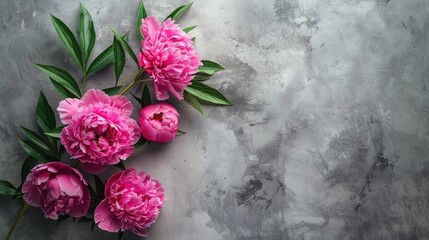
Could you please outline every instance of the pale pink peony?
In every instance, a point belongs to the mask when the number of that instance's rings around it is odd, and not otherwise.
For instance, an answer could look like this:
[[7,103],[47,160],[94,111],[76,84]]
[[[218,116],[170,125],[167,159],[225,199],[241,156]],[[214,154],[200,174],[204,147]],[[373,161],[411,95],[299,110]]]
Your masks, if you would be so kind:
[[179,100],[183,100],[183,93],[185,88],[190,85],[193,78],[193,74],[197,73],[198,67],[202,65],[201,60],[194,48],[193,43],[189,35],[182,31],[179,26],[174,24],[172,20],[168,19],[161,25],[154,17],[150,16],[142,20],[141,30],[144,38],[139,56],[139,61],[140,67],[144,68],[153,79],[155,95],[158,100],[164,100],[169,98],[168,91],[172,94]]
[[74,159],[79,159],[83,168],[91,173],[100,173],[107,169],[109,165],[117,164],[120,160],[124,160],[131,155],[134,150],[134,144],[139,140],[140,136],[139,127],[136,121],[130,118],[133,108],[132,104],[126,97],[118,95],[114,96],[109,96],[102,91],[91,89],[86,92],[82,99],[75,99],[69,98],[61,101],[57,109],[59,113],[62,123],[69,124],[61,131],[61,142]]
[[159,103],[144,107],[140,113],[139,123],[141,127],[141,132],[143,137],[149,141],[158,142],[167,142],[172,140],[176,137],[178,130],[178,121],[179,115],[177,111],[174,107],[169,104],[165,103]]
[[138,173],[133,169],[128,169],[122,172],[119,172],[111,176],[107,182],[105,188],[105,198],[96,208],[94,214],[94,219],[100,229],[110,232],[114,232],[130,230],[136,235],[143,236],[147,236],[147,229],[156,219],[163,205],[164,197],[164,190],[158,181],[150,178],[150,176],[143,172]]
[[57,219],[59,215],[68,214],[73,217],[83,217],[87,212],[90,205],[90,194],[87,187],[88,184],[82,175],[78,170],[60,162],[51,162],[44,164],[40,164],[34,167],[28,175],[22,187],[23,197],[26,202],[32,206],[41,207],[44,213],[46,218]]

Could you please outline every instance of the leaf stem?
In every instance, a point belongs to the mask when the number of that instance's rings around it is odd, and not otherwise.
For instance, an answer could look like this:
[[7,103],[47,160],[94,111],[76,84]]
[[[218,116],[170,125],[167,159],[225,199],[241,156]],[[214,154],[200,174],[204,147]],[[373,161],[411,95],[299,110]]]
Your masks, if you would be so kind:
[[132,87],[133,87],[134,84],[135,86],[136,81],[134,81],[130,84],[124,89],[119,93],[119,95],[123,95],[124,94]]
[[18,215],[13,223],[13,225],[11,227],[5,240],[10,240],[11,236],[12,236],[17,225],[22,218],[25,212],[29,206],[28,204],[24,202],[24,204],[21,209]]
[[136,84],[139,80],[138,80],[142,74],[143,74],[144,70],[142,67],[138,72],[137,75],[132,83],[125,87],[119,94],[119,95],[123,95],[124,94]]
[[123,84],[127,82],[138,74],[139,74],[139,70],[138,72],[136,72],[129,76],[128,77],[117,84],[118,86]]

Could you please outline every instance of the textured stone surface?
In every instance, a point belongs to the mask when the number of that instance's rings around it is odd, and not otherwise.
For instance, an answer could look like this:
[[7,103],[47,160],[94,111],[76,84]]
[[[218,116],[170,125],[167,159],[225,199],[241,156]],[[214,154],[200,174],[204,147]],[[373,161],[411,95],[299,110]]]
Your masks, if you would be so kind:
[[[185,26],[198,24],[198,28],[190,34],[197,37],[196,45],[203,58],[213,59],[223,64],[228,69],[212,79],[211,84],[221,89],[235,104],[231,107],[206,107],[207,119],[200,116],[183,102],[178,104],[182,116],[180,128],[188,132],[171,144],[146,146],[126,162],[127,166],[146,171],[163,183],[168,200],[158,221],[150,230],[150,239],[425,239],[429,239],[429,187],[428,133],[429,115],[429,3],[425,0],[364,0],[360,1],[312,0],[196,0],[193,9],[179,22]],[[55,35],[48,13],[53,13],[75,28],[78,14],[78,1],[42,0],[0,0],[0,101],[0,177],[16,184],[19,180],[20,165],[25,156],[17,141],[19,124],[34,128],[34,109],[40,88],[46,93],[53,106],[60,98],[46,77],[34,67],[33,62],[56,64],[68,69],[78,76],[77,68]],[[122,32],[131,31],[131,42],[137,51],[139,43],[135,40],[134,17],[138,1],[122,0],[98,1],[92,0],[83,2],[95,19],[97,38],[95,53],[100,53],[112,40],[109,23]],[[14,239],[108,239],[115,238],[97,229],[91,234],[90,225],[69,220],[55,227],[55,222],[44,219],[39,209],[31,208],[18,227]],[[0,203],[0,236],[5,235],[19,209],[19,203],[2,197]],[[145,0],[149,13],[161,18],[184,1]],[[110,86],[113,82],[113,68],[91,77],[90,86]],[[127,74],[136,70],[130,60],[127,65]],[[127,233],[126,239],[138,239]]]

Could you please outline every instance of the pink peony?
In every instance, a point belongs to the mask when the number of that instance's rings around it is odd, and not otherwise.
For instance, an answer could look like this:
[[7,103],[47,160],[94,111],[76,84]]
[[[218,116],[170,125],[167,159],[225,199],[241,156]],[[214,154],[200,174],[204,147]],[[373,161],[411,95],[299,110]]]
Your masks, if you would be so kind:
[[138,173],[133,169],[128,169],[122,172],[119,172],[111,176],[107,182],[105,188],[105,198],[96,208],[94,214],[94,219],[100,229],[110,232],[114,232],[130,230],[137,235],[142,236],[147,236],[147,229],[156,219],[163,205],[164,197],[164,190],[158,181],[150,178],[150,176],[143,172]]
[[144,68],[153,79],[155,95],[158,100],[163,100],[168,99],[168,91],[172,94],[179,100],[183,100],[183,92],[186,87],[191,84],[193,78],[193,74],[197,73],[199,65],[202,65],[201,60],[194,48],[191,38],[175,24],[172,20],[168,19],[161,25],[154,17],[150,16],[142,20],[141,30],[144,38],[139,56],[139,61],[140,67]]
[[144,107],[140,113],[139,123],[141,127],[141,132],[143,137],[149,141],[158,142],[167,142],[172,140],[175,138],[178,131],[178,121],[179,115],[175,108],[169,104],[165,103],[159,103]]
[[139,127],[136,121],[130,118],[133,108],[132,104],[126,97],[118,95],[114,96],[109,96],[102,91],[92,89],[87,91],[81,100],[68,98],[60,102],[58,110],[62,123],[69,124],[61,131],[61,141],[67,151],[71,154],[72,158],[79,159],[84,169],[91,173],[101,173],[110,165],[117,164],[120,160],[124,160],[131,155],[134,150],[134,145],[140,138]]
[[74,217],[81,217],[87,214],[90,204],[90,194],[87,188],[87,183],[80,172],[78,170],[60,162],[51,162],[44,164],[40,164],[34,167],[27,177],[22,187],[23,197],[26,202],[32,206],[41,207],[44,213],[46,218],[57,219],[59,215],[68,214]]

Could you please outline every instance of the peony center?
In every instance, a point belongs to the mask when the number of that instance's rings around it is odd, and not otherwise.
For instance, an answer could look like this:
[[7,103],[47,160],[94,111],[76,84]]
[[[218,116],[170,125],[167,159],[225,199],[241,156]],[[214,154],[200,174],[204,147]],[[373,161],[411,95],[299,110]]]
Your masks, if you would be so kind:
[[152,115],[154,116],[151,118],[160,122],[162,122],[163,118],[163,113],[161,112],[160,113],[156,113]]

